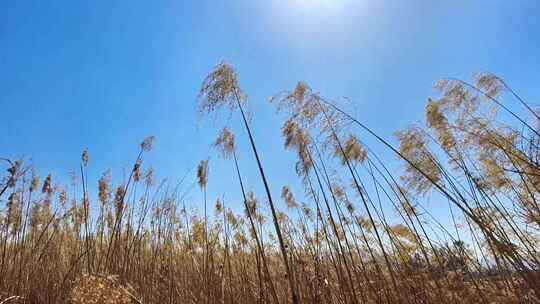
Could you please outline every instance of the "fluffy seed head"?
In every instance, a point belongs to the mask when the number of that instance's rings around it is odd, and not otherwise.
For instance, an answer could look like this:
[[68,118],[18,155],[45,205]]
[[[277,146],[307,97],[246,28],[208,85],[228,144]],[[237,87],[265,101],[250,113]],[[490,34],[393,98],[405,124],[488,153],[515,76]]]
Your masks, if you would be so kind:
[[237,75],[232,65],[222,62],[214,67],[204,80],[198,96],[199,108],[200,114],[211,113],[225,107],[232,111],[237,108],[238,102],[244,103],[245,99],[238,84]]
[[153,136],[147,136],[140,145],[141,149],[146,152],[148,152],[152,149],[154,141],[155,141],[155,137]]
[[343,165],[347,164],[347,160],[356,162],[361,163],[366,159],[367,155],[366,151],[360,143],[356,136],[351,134],[343,144],[341,148],[337,142],[335,145],[335,156],[339,157]]
[[110,194],[111,171],[111,170],[109,169],[103,173],[101,177],[98,181],[98,195],[100,202],[104,205],[106,205],[109,200]]
[[81,160],[84,166],[87,166],[89,161],[89,153],[87,148],[85,148],[81,156]]
[[30,187],[30,191],[33,192],[37,190],[39,186],[39,176],[35,174],[35,172],[32,173],[32,178]]
[[216,139],[213,145],[221,154],[224,158],[228,158],[234,152],[235,148],[235,139],[234,134],[226,127],[222,129],[222,130]]
[[52,192],[52,187],[51,182],[52,178],[51,174],[48,174],[44,182],[42,189],[42,193],[51,194]]
[[209,160],[202,160],[199,164],[197,168],[197,173],[198,183],[201,188],[202,188],[206,187],[208,179],[208,169],[209,171],[208,164]]
[[288,186],[283,186],[281,196],[286,203],[288,208],[294,208],[298,206],[298,205],[293,195]]

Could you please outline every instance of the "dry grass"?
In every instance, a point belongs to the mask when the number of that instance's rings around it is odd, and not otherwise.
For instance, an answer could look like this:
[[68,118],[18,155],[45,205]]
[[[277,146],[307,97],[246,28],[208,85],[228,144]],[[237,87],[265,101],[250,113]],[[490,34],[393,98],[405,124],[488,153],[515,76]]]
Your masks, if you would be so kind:
[[[231,65],[219,64],[204,82],[199,97],[201,114],[217,114],[224,109],[233,120],[238,112],[244,138],[225,127],[214,144],[221,156],[231,162],[234,185],[242,195],[242,211],[234,213],[231,202],[207,198],[207,188],[213,185],[209,161],[201,161],[195,177],[200,187],[203,214],[196,213],[185,200],[186,184],[156,183],[153,169],[144,165],[144,156],[152,149],[153,137],[144,139],[130,175],[116,185],[109,169],[97,182],[86,179],[92,164],[89,151],[83,151],[79,173],[73,173],[71,185],[58,185],[51,173],[41,181],[36,171],[21,161],[1,159],[8,171],[0,180],[0,303],[408,303],[539,303],[540,286],[540,204],[540,121],[536,112],[501,80],[490,74],[478,74],[472,84],[451,79],[437,83],[438,95],[427,102],[425,125],[415,125],[397,133],[397,143],[384,139],[301,81],[292,91],[272,97],[284,122],[282,130],[285,148],[298,156],[293,171],[301,182],[301,189],[268,180],[257,149],[256,138],[247,112],[248,100],[239,86],[239,79]],[[255,157],[264,192],[261,198],[245,188],[241,167],[249,165],[237,157],[235,140],[245,140]],[[400,173],[381,160],[380,146],[403,160],[404,170]],[[270,195],[281,188],[281,202]],[[445,211],[433,214],[433,204]]]
[[84,275],[75,280],[70,296],[70,303],[77,304],[96,304],[100,303],[105,304],[128,304],[137,303],[138,301],[126,288],[122,287],[115,277],[101,277],[94,275]]

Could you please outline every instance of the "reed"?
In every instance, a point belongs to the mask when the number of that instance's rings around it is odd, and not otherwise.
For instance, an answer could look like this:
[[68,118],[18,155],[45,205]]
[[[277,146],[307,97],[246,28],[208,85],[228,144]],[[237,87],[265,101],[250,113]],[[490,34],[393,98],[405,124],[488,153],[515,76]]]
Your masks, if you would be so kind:
[[[221,62],[205,77],[198,97],[199,113],[205,116],[228,112],[228,118],[242,127],[264,190],[261,197],[246,185],[245,171],[248,165],[240,156],[237,138],[229,127],[221,129],[213,145],[221,157],[231,163],[235,187],[241,195],[241,203],[208,196],[214,180],[209,178],[210,166],[208,159],[201,161],[195,173],[189,172],[180,182],[156,181],[154,169],[143,161],[153,147],[153,136],[142,141],[128,178],[122,181],[108,169],[94,183],[87,178],[92,169],[89,150],[82,151],[79,173],[73,173],[71,185],[60,185],[55,174],[45,174],[42,179],[27,161],[1,158],[0,163],[5,169],[0,177],[0,303],[423,303],[540,303],[540,277],[540,123],[538,111],[499,77],[485,73],[475,75],[470,82],[447,77],[435,85],[437,93],[426,101],[425,120],[395,133],[395,138],[383,138],[349,112],[346,104],[323,96],[303,82],[270,98],[280,120],[285,153],[294,153],[297,162],[288,170],[298,176],[300,187],[270,183],[260,154],[265,150],[252,126],[248,100],[239,86],[237,74],[232,66]],[[189,194],[197,185],[201,189],[202,203],[188,201]],[[400,161],[401,169],[386,161],[391,154]],[[280,191],[281,197],[271,195]]]

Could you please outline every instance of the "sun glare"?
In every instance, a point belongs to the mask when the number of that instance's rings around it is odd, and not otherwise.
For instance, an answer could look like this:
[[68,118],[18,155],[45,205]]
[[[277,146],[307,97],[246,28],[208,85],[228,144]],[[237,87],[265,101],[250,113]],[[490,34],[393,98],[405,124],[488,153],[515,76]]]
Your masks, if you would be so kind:
[[310,11],[316,11],[320,13],[325,12],[329,12],[334,11],[338,9],[343,6],[343,5],[346,0],[294,0],[290,2],[292,2],[300,9]]

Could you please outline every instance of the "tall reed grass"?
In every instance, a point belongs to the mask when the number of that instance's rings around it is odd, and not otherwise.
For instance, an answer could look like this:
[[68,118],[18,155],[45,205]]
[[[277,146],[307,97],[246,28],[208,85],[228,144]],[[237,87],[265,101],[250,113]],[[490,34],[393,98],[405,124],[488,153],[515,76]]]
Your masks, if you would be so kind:
[[[196,178],[201,191],[204,214],[197,214],[186,206],[184,187],[155,181],[153,168],[143,166],[145,155],[152,150],[153,136],[143,140],[127,180],[113,186],[111,170],[105,171],[97,182],[88,181],[87,173],[92,167],[89,150],[82,153],[79,173],[73,173],[71,186],[58,185],[52,173],[41,179],[32,167],[20,160],[0,159],[7,170],[0,181],[0,303],[383,303],[539,303],[540,295],[540,133],[540,113],[497,76],[485,73],[475,75],[471,83],[456,79],[444,79],[436,84],[437,94],[426,102],[425,121],[396,132],[396,139],[385,139],[349,113],[339,102],[322,96],[303,82],[270,98],[282,123],[283,148],[295,154],[297,161],[291,170],[299,177],[301,190],[268,179],[257,130],[252,127],[248,101],[233,66],[221,62],[206,76],[198,98],[200,115],[217,115],[222,112],[239,121],[242,130],[221,129],[213,145],[224,160],[230,162],[237,189],[241,195],[243,212],[235,213],[229,206],[235,203],[207,197],[207,188],[213,186],[209,160],[200,161]],[[261,197],[246,188],[242,168],[256,166],[264,193]],[[254,156],[254,165],[238,157],[237,140],[245,140]],[[378,151],[385,151],[403,163],[401,172]],[[449,217],[440,219],[432,213],[434,203]],[[281,188],[281,200],[271,195]]]

